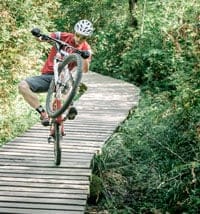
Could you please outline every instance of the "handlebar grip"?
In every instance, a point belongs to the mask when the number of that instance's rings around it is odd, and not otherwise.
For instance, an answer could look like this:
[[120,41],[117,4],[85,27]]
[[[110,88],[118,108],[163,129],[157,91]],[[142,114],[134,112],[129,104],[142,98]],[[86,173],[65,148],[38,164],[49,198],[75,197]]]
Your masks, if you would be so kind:
[[40,37],[41,36],[40,29],[38,28],[33,28],[31,31],[32,35],[37,36],[35,37]]
[[40,35],[42,40],[45,41],[49,40],[49,36],[42,34]]

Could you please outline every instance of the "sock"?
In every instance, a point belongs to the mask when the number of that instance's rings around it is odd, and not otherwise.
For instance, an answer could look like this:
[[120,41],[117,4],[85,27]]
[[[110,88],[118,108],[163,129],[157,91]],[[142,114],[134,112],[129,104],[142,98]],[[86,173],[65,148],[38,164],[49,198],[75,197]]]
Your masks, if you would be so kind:
[[40,104],[40,106],[36,108],[36,111],[40,114],[43,112],[45,112],[45,110]]

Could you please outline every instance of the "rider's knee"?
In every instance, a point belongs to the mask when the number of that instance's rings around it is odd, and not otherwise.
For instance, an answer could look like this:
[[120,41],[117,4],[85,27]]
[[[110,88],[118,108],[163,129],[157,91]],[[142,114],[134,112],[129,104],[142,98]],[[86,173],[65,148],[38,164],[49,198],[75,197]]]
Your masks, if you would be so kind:
[[29,86],[28,83],[24,80],[22,80],[18,85],[18,89],[20,93],[24,93],[28,88],[29,90]]

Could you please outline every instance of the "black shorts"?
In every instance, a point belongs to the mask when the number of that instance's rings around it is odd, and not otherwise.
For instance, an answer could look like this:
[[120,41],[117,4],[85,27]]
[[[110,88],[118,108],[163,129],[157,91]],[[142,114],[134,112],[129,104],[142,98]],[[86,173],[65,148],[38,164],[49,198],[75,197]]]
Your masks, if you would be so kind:
[[53,77],[53,75],[47,74],[42,74],[44,75],[29,77],[24,80],[28,83],[28,84],[30,88],[33,92],[39,93],[43,92],[47,92],[49,88],[51,81]]

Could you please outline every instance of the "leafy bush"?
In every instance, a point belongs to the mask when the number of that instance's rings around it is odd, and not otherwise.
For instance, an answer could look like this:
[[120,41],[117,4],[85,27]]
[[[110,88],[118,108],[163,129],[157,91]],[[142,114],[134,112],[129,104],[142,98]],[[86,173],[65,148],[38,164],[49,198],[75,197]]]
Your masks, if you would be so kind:
[[[1,32],[0,47],[1,54],[0,63],[0,92],[1,90],[0,99],[0,135],[1,133],[0,143],[4,142],[11,138],[25,129],[18,129],[23,126],[24,123],[26,128],[31,121],[26,121],[29,114],[31,114],[31,108],[25,104],[25,103],[18,94],[18,90],[17,86],[18,82],[26,76],[34,74],[39,69],[39,65],[41,65],[41,58],[42,54],[41,50],[45,48],[45,46],[37,44],[29,31],[35,26],[41,27],[45,29],[53,25],[52,21],[48,15],[56,11],[58,4],[51,2],[47,3],[43,0],[37,1],[37,3],[30,1],[6,0],[1,3],[0,18],[0,34]],[[22,123],[20,126],[15,122],[20,120]],[[25,117],[27,114],[26,120],[18,119],[21,117]]]
[[[199,213],[199,169],[200,117],[199,108],[200,102],[199,79],[199,42],[198,13],[191,9],[198,7],[198,3],[194,1],[188,3],[181,1],[166,2],[145,1],[137,7],[141,10],[137,17],[141,16],[140,29],[134,30],[126,29],[120,33],[132,32],[134,36],[127,42],[120,56],[116,55],[117,59],[110,59],[112,63],[107,63],[102,72],[109,73],[118,78],[126,79],[141,86],[141,100],[138,107],[128,119],[120,128],[119,132],[104,146],[102,155],[96,157],[93,171],[103,182],[102,197],[99,202],[100,209],[106,209],[111,213],[194,213]],[[110,50],[114,53],[119,42],[117,39]],[[104,37],[106,45],[109,41],[108,37]],[[120,67],[115,66],[118,59]],[[127,25],[123,21],[121,25]],[[181,8],[178,12],[176,8]],[[111,35],[116,35],[113,31]]]

